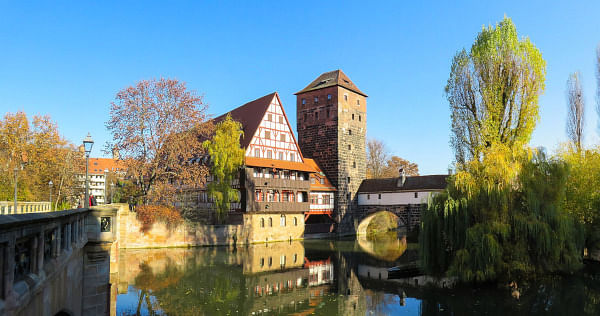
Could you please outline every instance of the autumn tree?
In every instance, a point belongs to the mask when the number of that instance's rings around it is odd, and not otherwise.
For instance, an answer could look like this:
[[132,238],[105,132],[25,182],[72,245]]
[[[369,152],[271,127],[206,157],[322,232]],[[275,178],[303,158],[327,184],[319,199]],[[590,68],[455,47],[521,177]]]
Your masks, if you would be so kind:
[[51,180],[54,185],[53,200],[57,205],[63,203],[65,208],[70,207],[71,202],[78,196],[82,189],[77,180],[76,175],[83,165],[83,156],[77,153],[75,146],[60,136],[57,125],[47,116],[34,116],[31,121],[24,112],[7,113],[0,122],[0,184],[0,200],[12,200],[14,183],[14,169],[18,168],[18,199],[25,201],[45,201],[49,199],[50,189],[48,184]]
[[185,83],[177,80],[162,78],[158,80],[143,80],[118,92],[114,101],[111,105],[110,118],[106,125],[112,136],[112,141],[107,144],[107,150],[118,150],[124,165],[136,186],[144,203],[168,205],[173,205],[177,190],[184,188],[195,188],[202,185],[208,170],[203,165],[193,162],[195,158],[202,156],[204,151],[199,140],[207,135],[211,124],[205,124],[207,106],[202,97],[187,89]]
[[386,145],[381,141],[377,139],[372,138],[367,141],[367,167],[366,174],[367,178],[382,178],[384,174],[384,170],[386,166],[386,163],[389,157],[389,151]]
[[596,105],[596,109],[598,116],[598,132],[600,135],[600,44],[599,44],[596,51],[596,70],[597,88]]
[[383,177],[399,177],[399,170],[403,168],[403,170],[407,176],[418,176],[419,174],[418,165],[402,158],[397,156],[391,156],[387,161],[383,173]]
[[213,199],[216,209],[217,217],[220,222],[224,220],[230,208],[230,203],[239,201],[239,191],[232,186],[234,181],[238,179],[240,167],[242,166],[244,158],[244,151],[240,145],[240,139],[243,134],[241,123],[233,120],[228,113],[225,119],[217,124],[215,133],[211,140],[207,140],[203,142],[203,146],[208,152],[210,156],[210,173],[213,180],[207,184],[209,195]]
[[580,80],[580,74],[576,72],[569,76],[567,83],[567,88],[566,92],[568,112],[566,128],[568,137],[571,143],[579,153],[582,148],[584,126],[585,110],[585,106],[582,88]]
[[483,28],[469,51],[461,50],[454,56],[448,81],[445,90],[450,105],[452,130],[451,143],[458,163],[463,163],[472,159],[481,159],[481,152],[496,142],[512,148],[522,146],[528,142],[539,117],[538,99],[544,88],[546,65],[541,53],[527,37],[519,39],[516,28],[511,19],[506,17],[497,25]]

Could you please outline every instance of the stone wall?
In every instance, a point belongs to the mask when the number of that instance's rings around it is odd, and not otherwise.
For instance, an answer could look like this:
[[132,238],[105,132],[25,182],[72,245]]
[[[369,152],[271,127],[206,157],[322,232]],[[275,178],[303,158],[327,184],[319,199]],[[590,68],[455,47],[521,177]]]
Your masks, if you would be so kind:
[[[174,227],[169,227],[163,223],[158,222],[153,224],[151,228],[146,231],[142,231],[142,224],[137,220],[135,212],[130,212],[126,204],[113,204],[120,205],[117,221],[117,242],[118,248],[149,248],[203,246],[226,245],[279,241],[296,240],[302,238],[304,231],[304,217],[302,213],[285,213],[285,226],[282,226],[281,213],[259,213],[243,214],[243,225],[204,225],[186,222]],[[271,223],[269,226],[269,218]]]

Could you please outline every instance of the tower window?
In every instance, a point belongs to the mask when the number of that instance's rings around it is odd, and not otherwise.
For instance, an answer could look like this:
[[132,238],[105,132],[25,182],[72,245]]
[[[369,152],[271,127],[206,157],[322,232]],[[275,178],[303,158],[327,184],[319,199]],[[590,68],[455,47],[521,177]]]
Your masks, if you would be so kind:
[[348,135],[352,135],[352,130],[348,130]]
[[314,103],[318,103],[318,97],[314,97]]
[[302,98],[301,101],[302,105],[305,105],[306,103],[306,99]]
[[318,116],[320,116],[318,114],[320,113],[316,112],[315,113],[315,120],[318,120]]
[[361,100],[357,99],[357,105],[360,105],[360,101]]
[[356,119],[355,118],[355,115],[353,113],[352,115],[352,120]]
[[348,145],[348,150],[351,150],[351,144]]
[[347,183],[350,183],[351,179],[350,177],[347,177]]
[[348,95],[346,94],[344,94],[344,100],[347,101],[348,101]]
[[328,100],[331,100],[332,99],[332,95],[330,94],[328,94],[327,97]]
[[353,164],[353,168],[356,168],[356,163],[354,160]]
[[361,120],[361,116],[359,114],[358,119],[360,123]]

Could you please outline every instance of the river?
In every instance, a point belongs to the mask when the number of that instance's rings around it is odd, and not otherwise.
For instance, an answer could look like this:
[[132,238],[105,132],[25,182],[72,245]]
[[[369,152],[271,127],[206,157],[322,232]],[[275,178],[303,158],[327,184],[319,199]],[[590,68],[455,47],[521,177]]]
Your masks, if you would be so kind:
[[556,276],[523,286],[519,300],[512,297],[509,291],[495,287],[457,288],[450,290],[416,288],[387,279],[387,267],[409,264],[417,258],[416,245],[395,237],[374,241],[365,239],[355,240],[312,240],[250,245],[235,248],[223,247],[122,250],[118,255],[118,262],[111,274],[113,289],[112,312],[121,315],[509,315],[600,315],[600,269],[587,267],[582,273],[570,277]]

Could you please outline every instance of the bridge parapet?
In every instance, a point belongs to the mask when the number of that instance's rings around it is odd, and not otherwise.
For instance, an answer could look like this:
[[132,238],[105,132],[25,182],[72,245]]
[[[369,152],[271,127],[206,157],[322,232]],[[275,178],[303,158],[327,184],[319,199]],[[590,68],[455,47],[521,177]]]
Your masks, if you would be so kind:
[[14,201],[0,201],[0,215],[19,214],[31,213],[46,212],[51,212],[51,202],[29,202],[17,201],[17,205],[16,210],[14,206]]

